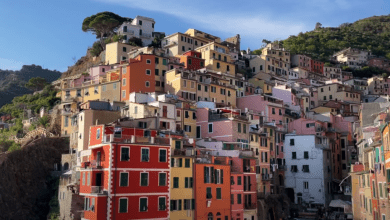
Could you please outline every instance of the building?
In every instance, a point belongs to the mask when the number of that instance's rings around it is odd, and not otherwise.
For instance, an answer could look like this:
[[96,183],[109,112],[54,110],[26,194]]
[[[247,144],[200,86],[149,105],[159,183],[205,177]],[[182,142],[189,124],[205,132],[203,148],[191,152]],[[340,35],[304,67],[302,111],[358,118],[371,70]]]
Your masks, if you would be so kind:
[[353,103],[360,103],[361,99],[361,95],[360,92],[353,90],[353,88],[349,87],[349,86],[337,83],[331,83],[333,84],[329,84],[317,87],[318,91],[318,100],[320,104],[325,101],[332,100],[348,102]]
[[196,70],[204,68],[205,63],[204,59],[201,58],[201,53],[194,51],[187,51],[180,56],[180,63],[184,63],[184,68],[188,70]]
[[383,70],[390,72],[390,61],[384,58],[377,57],[373,57],[368,60],[367,65],[372,67],[376,67]]
[[308,203],[315,203],[328,207],[331,197],[331,171],[330,167],[331,162],[329,140],[325,137],[313,135],[303,135],[287,134],[285,138],[286,147],[285,148],[285,158],[287,167],[286,174],[286,192],[291,201],[297,204]]
[[389,78],[384,78],[380,76],[374,76],[372,77],[367,79],[368,89],[368,94],[373,95],[379,95],[390,94],[389,83],[390,82]]
[[121,101],[128,101],[130,93],[134,92],[138,92],[147,93],[155,92],[156,85],[155,76],[155,56],[151,54],[142,54],[137,56],[137,57],[133,59],[129,59],[129,63],[124,63],[121,68],[122,73],[121,74]]
[[334,54],[333,57],[337,62],[345,64],[352,68],[356,69],[360,69],[363,64],[366,64],[367,60],[368,60],[371,53],[368,51],[352,48],[346,48]]
[[143,46],[147,46],[152,43],[152,42],[154,38],[153,34],[155,26],[155,22],[153,18],[151,18],[140,16],[137,15],[131,22],[125,22],[121,24],[117,31],[118,35],[122,35],[123,36],[125,41],[129,40],[134,37],[136,38],[140,38],[142,41]]
[[126,43],[118,42],[114,42],[112,43],[106,44],[105,55],[105,64],[109,65],[114,64],[119,64],[120,62],[128,59],[128,54],[131,50],[135,50],[139,48],[140,47],[133,46]]
[[310,68],[311,66],[311,71],[314,72],[321,74],[323,74],[323,72],[324,62],[319,61],[312,59],[311,58],[311,63]]
[[156,138],[156,131],[151,131],[147,132],[143,129],[120,127],[114,125],[99,125],[91,126],[89,141],[89,158],[87,162],[83,162],[80,172],[80,195],[84,196],[84,219],[127,219],[130,215],[136,219],[166,219],[169,217],[170,185],[170,143],[169,139]]
[[367,95],[368,93],[368,86],[367,79],[360,79],[352,78],[354,79],[350,79],[342,82],[345,84],[351,86],[354,90],[362,92],[362,95]]
[[201,57],[205,60],[205,68],[213,71],[225,73],[230,75],[235,76],[236,72],[235,66],[231,60],[228,47],[225,46],[221,44],[215,42],[211,42],[209,43],[204,45],[196,48],[196,52],[197,51],[201,53]]
[[196,162],[194,165],[194,170],[195,182],[194,182],[196,206],[194,219],[231,219],[231,183],[229,180],[231,173],[228,157],[216,158],[206,153],[207,151],[198,151]]
[[[294,67],[298,67],[309,71],[313,71],[311,70],[315,68],[312,67],[312,61],[311,57],[305,55],[297,54],[295,55],[293,55],[291,59],[291,62]],[[314,70],[313,72],[315,72]]]

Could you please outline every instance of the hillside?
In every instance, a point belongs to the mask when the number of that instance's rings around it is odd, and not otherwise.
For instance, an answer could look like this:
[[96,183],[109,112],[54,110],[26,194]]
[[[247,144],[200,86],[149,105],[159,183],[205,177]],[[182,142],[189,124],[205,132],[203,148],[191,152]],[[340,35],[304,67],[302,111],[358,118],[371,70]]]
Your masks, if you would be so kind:
[[316,30],[304,33],[300,33],[296,36],[290,36],[288,39],[281,41],[284,47],[293,53],[300,54],[307,54],[314,58],[324,61],[328,60],[333,53],[348,47],[351,47],[360,49],[371,50],[374,55],[381,56],[385,56],[390,60],[390,15],[385,16],[375,16],[359,20],[353,23],[346,23],[342,24],[338,27],[317,28]]
[[24,87],[28,80],[34,77],[41,77],[45,79],[49,82],[56,80],[61,76],[61,72],[45,69],[38,65],[24,65],[21,69],[17,71],[7,70],[0,70],[0,107],[7,103],[10,103],[14,97],[30,93],[32,93],[32,91]]
[[1,160],[3,161],[0,165],[0,171],[2,178],[0,178],[0,219],[46,219],[50,209],[49,202],[52,198],[56,196],[56,189],[58,186],[57,178],[53,178],[50,174],[55,164],[61,162],[61,154],[68,152],[68,142],[61,138],[48,138],[36,140],[27,146],[20,150],[7,154],[5,158],[1,154]]

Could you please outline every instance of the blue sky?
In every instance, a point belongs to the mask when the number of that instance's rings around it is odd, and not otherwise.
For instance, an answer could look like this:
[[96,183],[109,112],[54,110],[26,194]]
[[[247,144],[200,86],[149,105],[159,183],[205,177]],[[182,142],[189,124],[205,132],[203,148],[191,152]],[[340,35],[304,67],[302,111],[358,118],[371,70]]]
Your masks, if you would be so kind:
[[195,28],[219,36],[223,39],[237,34],[241,35],[242,48],[250,47],[252,50],[260,47],[262,39],[272,40],[285,38],[303,32],[312,30],[316,22],[320,22],[325,26],[336,26],[345,22],[352,22],[369,16],[390,14],[390,1],[386,0],[276,0],[270,1],[260,0],[252,1],[246,0],[236,1],[226,0],[220,1],[200,0],[196,1],[144,0],[69,0],[62,1],[54,0],[2,0],[0,4],[0,69],[19,69],[24,64],[33,64],[40,65],[46,68],[64,71],[74,63],[73,58],[78,59],[86,53],[86,49],[96,40],[94,35],[82,32],[81,25],[84,18],[102,11],[111,11],[125,17],[145,16],[154,18],[156,22],[155,30],[171,34],[177,32],[184,32],[189,28]]

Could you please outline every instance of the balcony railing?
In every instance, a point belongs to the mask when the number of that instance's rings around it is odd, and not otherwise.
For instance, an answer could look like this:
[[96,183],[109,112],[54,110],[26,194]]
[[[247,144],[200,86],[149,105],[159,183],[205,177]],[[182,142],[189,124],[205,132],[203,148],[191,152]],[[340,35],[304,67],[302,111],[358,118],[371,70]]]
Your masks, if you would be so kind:
[[245,203],[244,207],[246,208],[244,209],[256,209],[257,207],[258,206],[254,203]]
[[165,44],[163,44],[163,47],[174,46],[172,45],[176,45],[179,43],[176,41],[169,41]]
[[194,156],[194,149],[190,148],[186,148],[188,149],[173,149],[175,150],[171,151],[171,155],[174,156]]
[[286,166],[284,165],[278,165],[278,170],[286,170]]
[[104,186],[91,186],[91,193],[98,194],[103,194],[103,190],[104,192],[103,187]]
[[261,177],[263,178],[260,178],[264,181],[268,181],[271,180],[272,176],[271,174],[261,174]]
[[139,35],[141,38],[151,38],[151,34],[143,33]]
[[145,137],[130,135],[123,135],[115,137],[115,135],[114,134],[104,135],[103,142],[106,143],[113,143],[111,142],[120,143],[140,143],[149,144],[164,145],[168,145],[170,144],[170,140],[169,138],[153,137]]

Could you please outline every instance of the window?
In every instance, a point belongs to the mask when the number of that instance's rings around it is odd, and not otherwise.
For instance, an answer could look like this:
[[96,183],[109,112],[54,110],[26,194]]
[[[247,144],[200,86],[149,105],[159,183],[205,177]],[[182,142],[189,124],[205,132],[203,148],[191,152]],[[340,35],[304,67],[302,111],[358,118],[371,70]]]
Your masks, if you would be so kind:
[[304,186],[304,189],[309,189],[309,183],[305,181],[303,182]]
[[305,172],[309,172],[309,165],[303,165],[302,167],[302,171]]
[[151,70],[147,69],[146,71],[146,75],[151,75]]
[[182,46],[182,51],[185,51],[185,46]]
[[125,187],[128,186],[129,177],[129,173],[120,173],[120,185],[121,187]]
[[198,84],[198,91],[201,91],[201,86],[202,85]]
[[147,206],[148,200],[147,198],[140,198],[140,212],[146,212],[148,208]]
[[142,20],[139,20],[138,24],[139,22],[139,25],[143,26],[142,25]]
[[216,188],[216,199],[221,199],[222,197],[221,192],[221,188]]
[[129,161],[130,157],[130,148],[128,147],[121,147],[121,161]]
[[126,198],[120,198],[119,201],[119,213],[127,213],[128,209],[128,199]]
[[193,178],[191,177],[185,177],[185,188],[192,188],[193,186]]
[[213,133],[213,125],[214,124],[210,123],[208,125],[208,133]]
[[282,115],[282,111],[283,110],[279,109],[279,115]]
[[241,194],[237,194],[237,204],[242,204],[241,196],[243,196]]
[[179,188],[179,177],[174,177],[173,180],[173,188]]
[[124,90],[122,90],[122,98],[125,98],[126,96],[126,91]]
[[298,168],[297,165],[292,165],[291,168],[291,172],[298,172]]
[[308,159],[309,157],[309,153],[310,152],[306,151],[304,153],[304,159]]
[[211,187],[207,187],[206,190],[206,197],[207,199],[211,199],[212,197]]
[[150,87],[150,82],[148,81],[146,81],[145,84],[146,87]]
[[238,133],[241,133],[241,123],[238,123]]
[[98,129],[97,130],[96,135],[96,139],[100,139],[100,130],[101,132],[100,128]]
[[217,63],[217,69],[221,68],[220,67],[220,63],[218,61]]
[[295,139],[290,139],[290,146],[294,146],[295,144]]
[[164,173],[159,173],[159,186],[166,186],[166,175],[168,174]]
[[239,176],[237,178],[237,185],[242,185],[242,178],[243,177]]
[[275,108],[272,108],[272,114],[275,115]]
[[113,86],[113,90],[116,90],[117,86],[117,83],[114,83]]
[[159,197],[159,211],[165,211],[166,209],[166,197]]
[[159,152],[159,162],[167,162],[167,150],[165,149],[160,149]]
[[296,152],[292,152],[292,159],[296,159]]
[[[381,199],[383,197],[382,184],[383,183],[379,183],[379,195]],[[374,186],[373,188],[375,188]]]
[[143,186],[148,186],[148,175],[150,174],[146,173],[140,173],[141,183],[140,185]]
[[208,92],[208,86],[204,86],[204,91],[207,92]]
[[190,159],[186,158],[185,161],[185,166],[186,168],[190,168]]
[[149,148],[142,148],[141,153],[141,162],[149,162]]
[[231,194],[231,203],[233,206],[234,202],[234,194]]

